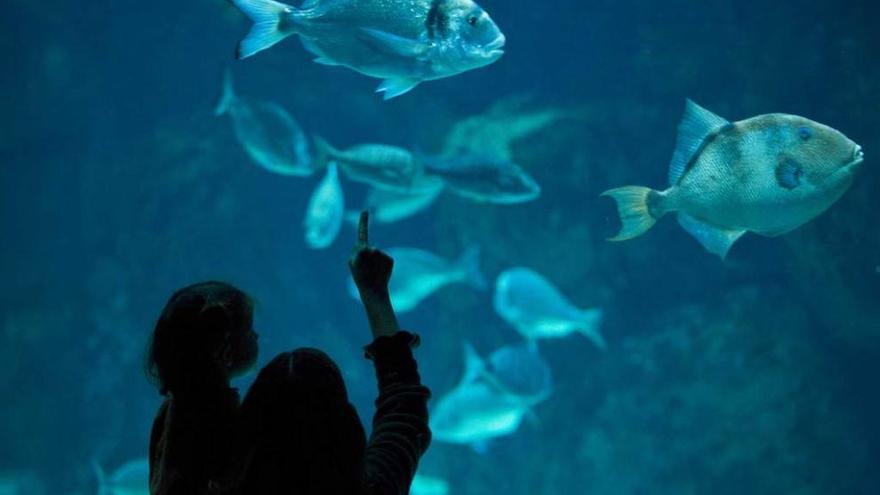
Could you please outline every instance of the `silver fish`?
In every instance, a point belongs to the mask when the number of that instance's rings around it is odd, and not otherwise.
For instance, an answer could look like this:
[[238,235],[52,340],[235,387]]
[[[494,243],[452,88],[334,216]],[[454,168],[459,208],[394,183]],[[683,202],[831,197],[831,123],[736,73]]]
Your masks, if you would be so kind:
[[384,79],[377,90],[387,99],[406,93],[421,82],[447,77],[490,64],[502,56],[505,37],[486,12],[472,0],[308,0],[299,8],[270,0],[233,0],[234,4],[254,22],[250,32],[239,44],[237,54],[238,58],[245,58],[269,47],[293,34],[298,34],[306,49],[317,56],[314,62],[334,66],[344,66],[369,76]]
[[617,203],[622,225],[620,232],[609,240],[620,241],[637,237],[652,227],[657,220],[667,213],[676,212],[680,224],[708,250],[724,259],[733,244],[747,231],[770,237],[784,234],[811,220],[826,210],[849,188],[864,157],[862,148],[838,131],[803,117],[784,114],[767,114],[732,123],[688,100],[669,171],[670,187],[663,191],[637,186],[627,186],[606,191],[603,195],[612,197]]
[[503,387],[506,391],[521,397],[528,398],[535,402],[540,401],[549,396],[553,388],[552,372],[549,365],[540,355],[535,341],[528,341],[518,344],[505,346],[496,350],[489,355],[487,368],[498,381],[499,386]]
[[480,452],[485,450],[486,442],[494,438],[512,434],[518,429],[524,418],[531,413],[531,408],[549,395],[549,393],[540,393],[534,398],[518,396],[498,385],[498,380],[486,368],[486,364],[469,344],[465,344],[465,373],[460,382],[449,392],[438,399],[430,415],[430,425],[434,440],[448,443],[469,445]]
[[484,155],[463,155],[452,157],[438,157],[424,158],[425,173],[443,178],[450,192],[475,201],[502,204],[511,204],[532,201],[540,196],[541,189],[537,182],[521,167],[513,162]]
[[409,150],[395,146],[382,144],[360,144],[344,150],[337,150],[325,140],[316,136],[314,140],[317,154],[316,161],[319,164],[329,161],[333,161],[339,164],[348,179],[363,183],[379,189],[406,194],[418,194],[428,192],[436,188],[436,182],[424,177],[422,165]]
[[149,486],[149,461],[145,458],[130,461],[124,464],[108,475],[97,462],[93,462],[93,469],[98,480],[98,484],[99,488],[98,493],[102,495],[147,495],[150,493]]
[[318,185],[312,194],[308,203],[304,222],[305,232],[305,239],[308,246],[314,249],[322,249],[331,245],[337,236],[342,224],[344,213],[344,198],[338,176],[336,163],[331,163],[327,168],[327,173],[325,177]]
[[581,309],[576,307],[545,278],[533,270],[522,267],[515,267],[504,271],[497,277],[493,302],[496,313],[515,328],[527,339],[553,338],[564,337],[576,331],[582,333],[601,349],[605,350],[606,344],[599,330],[602,317],[602,309]]
[[[362,210],[370,210],[370,222],[381,223],[394,223],[419,213],[429,207],[443,191],[444,185],[443,180],[432,177],[425,177],[420,179],[428,182],[428,186],[418,185],[414,188],[418,192],[410,193],[404,193],[375,188],[371,188],[367,196],[365,204]],[[347,220],[354,225],[357,225],[361,211],[347,212]]]
[[[427,251],[414,248],[397,247],[385,250],[394,260],[394,268],[389,285],[389,290],[393,307],[399,314],[412,310],[422,301],[441,288],[454,283],[466,283],[478,289],[485,289],[486,281],[479,268],[479,250],[473,247],[468,249],[455,261],[451,262]],[[355,300],[359,297],[354,283],[349,279],[348,292]]]
[[215,115],[219,116],[227,114],[231,117],[236,137],[252,160],[266,170],[277,174],[289,176],[309,176],[315,172],[309,150],[308,138],[300,126],[282,106],[271,102],[251,102],[236,95],[233,87],[231,74],[227,72],[225,77],[222,97],[215,110]]

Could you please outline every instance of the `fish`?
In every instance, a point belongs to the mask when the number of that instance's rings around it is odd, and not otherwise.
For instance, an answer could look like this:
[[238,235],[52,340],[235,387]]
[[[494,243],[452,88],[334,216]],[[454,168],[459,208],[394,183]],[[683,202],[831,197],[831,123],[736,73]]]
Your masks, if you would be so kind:
[[447,495],[449,492],[449,485],[447,481],[443,479],[416,474],[412,481],[409,494],[412,495]]
[[553,388],[552,372],[549,365],[539,354],[536,342],[532,340],[502,347],[491,353],[488,358],[487,368],[498,381],[499,386],[503,387],[506,391],[521,397],[530,398],[537,402],[546,398],[551,392]]
[[425,177],[417,180],[424,180],[430,183],[427,187],[419,185],[415,188],[419,192],[411,193],[402,193],[375,188],[371,188],[367,195],[364,207],[358,211],[351,211],[346,214],[347,220],[353,225],[357,225],[362,210],[369,210],[371,223],[394,223],[410,217],[424,210],[434,203],[442,192],[444,187],[443,181],[437,178]]
[[98,495],[149,495],[149,461],[145,458],[140,458],[127,462],[108,475],[105,472],[98,462],[93,461],[92,466],[98,481]]
[[547,397],[549,393],[541,393],[534,397],[525,397],[509,393],[486,368],[486,364],[470,344],[465,343],[465,372],[459,383],[450,391],[438,399],[430,415],[429,423],[434,440],[447,443],[469,445],[478,452],[485,452],[488,440],[512,434],[520,427],[524,418],[532,414],[532,408]]
[[344,150],[338,150],[321,137],[315,135],[314,140],[318,163],[333,161],[339,164],[348,179],[367,184],[377,189],[404,194],[417,194],[430,192],[436,188],[436,181],[424,177],[422,165],[409,150],[397,146],[382,144],[359,144]]
[[298,34],[306,50],[316,55],[315,62],[330,66],[343,66],[365,75],[383,80],[376,91],[382,93],[385,100],[402,95],[424,81],[440,79],[491,64],[504,54],[505,36],[484,9],[471,0],[308,0],[299,8],[271,0],[231,0],[255,24],[237,47],[236,56],[243,59],[270,47],[291,35]]
[[252,102],[235,95],[231,73],[227,71],[224,78],[223,94],[214,111],[216,116],[229,115],[232,120],[236,137],[250,158],[263,169],[276,174],[302,177],[312,175],[316,170],[313,165],[307,136],[297,121],[281,106],[273,102],[258,101]]
[[[466,283],[480,290],[486,288],[486,281],[479,267],[479,249],[475,247],[467,248],[456,261],[451,262],[432,253],[420,249],[407,247],[393,247],[385,250],[394,261],[394,267],[389,284],[389,289],[392,305],[397,313],[403,313],[413,310],[426,298],[445,286],[456,283]],[[348,288],[349,295],[356,299],[360,298],[353,280],[349,279]]]
[[326,175],[313,192],[309,200],[304,221],[305,235],[306,244],[312,249],[324,249],[331,245],[340,231],[345,211],[344,198],[338,175],[338,170],[335,163],[331,163],[327,168]]
[[761,115],[732,123],[687,99],[683,119],[679,125],[677,143],[669,168],[669,187],[662,191],[640,186],[626,186],[606,191],[601,195],[611,197],[616,203],[622,224],[620,232],[609,241],[623,241],[642,235],[667,213],[676,213],[681,226],[708,251],[724,259],[735,242],[747,232],[773,237],[785,234],[808,222],[826,210],[847,191],[864,159],[863,148],[835,129],[800,116],[780,113]]
[[451,157],[442,157],[424,158],[426,174],[442,178],[450,192],[474,201],[501,204],[512,204],[532,201],[540,197],[541,189],[538,183],[520,166],[514,162],[486,155],[474,154],[467,154]]
[[604,312],[598,308],[581,309],[575,306],[553,285],[543,276],[531,269],[523,267],[513,267],[502,272],[496,279],[493,301],[493,308],[499,316],[512,326],[524,337],[529,340],[564,337],[574,332],[580,332],[599,348],[604,350],[608,347],[599,330]]

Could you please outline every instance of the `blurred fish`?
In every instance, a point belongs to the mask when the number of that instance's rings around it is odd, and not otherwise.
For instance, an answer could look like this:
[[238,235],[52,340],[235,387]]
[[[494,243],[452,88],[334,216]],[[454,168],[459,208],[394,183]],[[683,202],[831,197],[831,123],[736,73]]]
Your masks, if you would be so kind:
[[606,344],[599,330],[602,317],[602,309],[581,309],[576,307],[562,295],[556,287],[535,271],[521,267],[505,270],[496,280],[493,302],[496,313],[514,327],[528,340],[564,337],[575,331],[582,333],[601,349],[605,350]]
[[620,233],[609,240],[622,241],[641,235],[666,213],[677,212],[679,223],[709,251],[724,259],[733,244],[747,231],[766,236],[782,235],[813,219],[832,205],[851,185],[864,156],[861,147],[836,130],[799,116],[782,114],[767,114],[732,123],[688,100],[669,171],[670,187],[663,191],[637,186],[627,186],[606,191],[603,195],[612,197],[617,203],[622,223]]
[[150,493],[149,488],[149,460],[144,458],[131,461],[124,464],[108,476],[97,462],[93,462],[93,468],[98,480],[98,495],[147,495]]
[[338,163],[347,177],[351,180],[368,184],[375,188],[405,194],[419,194],[433,191],[436,187],[436,182],[424,177],[423,168],[411,152],[403,148],[382,144],[363,144],[354,146],[346,150],[337,150],[325,140],[316,136],[314,140],[317,154],[316,160],[319,164],[329,161],[334,161]]
[[331,245],[337,236],[342,224],[344,213],[344,198],[342,189],[339,181],[336,163],[331,163],[327,168],[326,175],[313,192],[308,203],[304,223],[306,244],[313,249],[322,249]]
[[[486,281],[479,268],[479,248],[473,247],[468,249],[454,262],[450,262],[429,252],[414,248],[406,248],[398,247],[385,250],[394,260],[394,267],[389,286],[392,304],[396,312],[401,313],[412,310],[423,300],[446,285],[463,282],[479,289],[485,289]],[[357,300],[359,296],[353,281],[349,280],[348,289],[351,296]]]
[[217,116],[228,114],[232,119],[234,131],[238,140],[252,160],[265,169],[276,174],[291,176],[308,176],[314,173],[307,137],[300,126],[283,107],[271,102],[250,102],[237,96],[234,92],[231,73],[227,70],[224,80],[223,94],[215,110]]
[[434,440],[450,443],[470,445],[479,452],[485,451],[487,441],[497,437],[511,434],[517,430],[525,417],[531,413],[531,408],[549,395],[549,391],[540,393],[533,397],[525,397],[512,394],[499,384],[498,379],[489,373],[484,362],[470,345],[465,344],[465,373],[459,384],[444,396],[440,397],[430,415],[430,425]]
[[369,76],[384,79],[376,91],[383,92],[385,100],[405,93],[423,81],[443,78],[490,64],[502,56],[505,37],[486,12],[471,0],[308,0],[298,8],[270,0],[233,0],[234,4],[255,23],[238,47],[236,56],[244,58],[270,47],[290,35],[299,34],[306,49],[317,56],[314,62],[334,66],[344,66]]
[[538,401],[542,400],[549,395],[553,387],[552,373],[550,367],[540,355],[535,341],[530,341],[502,347],[489,355],[487,368],[498,381],[499,385],[509,392],[518,396]]
[[[422,177],[416,181],[426,181],[430,184],[416,186],[417,193],[403,193],[374,188],[370,189],[363,210],[370,210],[371,222],[382,223],[392,223],[405,219],[422,211],[433,204],[444,188],[444,184],[441,179],[432,177]],[[360,211],[347,212],[347,219],[356,226],[359,219]]]
[[449,492],[449,485],[444,479],[437,478],[416,474],[412,482],[410,490],[410,495],[447,495]]
[[434,157],[425,159],[425,172],[442,178],[451,192],[472,200],[500,204],[509,204],[527,202],[538,198],[541,190],[539,185],[523,168],[513,162],[484,155],[463,155],[454,157]]

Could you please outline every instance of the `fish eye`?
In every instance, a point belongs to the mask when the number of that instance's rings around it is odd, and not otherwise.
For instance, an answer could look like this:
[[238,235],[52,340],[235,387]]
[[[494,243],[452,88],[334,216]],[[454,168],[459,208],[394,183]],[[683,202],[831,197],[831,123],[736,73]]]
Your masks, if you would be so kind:
[[808,140],[812,137],[813,133],[811,129],[806,126],[802,126],[798,128],[798,135],[803,141],[807,141]]
[[472,26],[475,26],[477,23],[478,19],[476,16],[472,15],[467,18],[467,23]]

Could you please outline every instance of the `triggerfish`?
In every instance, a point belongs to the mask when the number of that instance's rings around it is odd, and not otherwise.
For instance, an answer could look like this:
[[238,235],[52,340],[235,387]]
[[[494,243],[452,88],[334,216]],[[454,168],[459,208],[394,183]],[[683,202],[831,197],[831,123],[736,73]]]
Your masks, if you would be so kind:
[[405,93],[423,81],[443,78],[490,64],[502,56],[505,37],[486,12],[472,0],[308,0],[299,8],[270,0],[232,0],[234,4],[255,23],[238,47],[237,57],[245,58],[269,47],[293,34],[298,34],[306,49],[316,56],[315,62],[333,66],[344,66],[366,75],[384,80],[377,90],[388,99]]
[[784,234],[811,220],[829,208],[851,185],[864,156],[862,148],[835,129],[799,116],[784,114],[767,114],[731,123],[688,100],[684,116],[678,130],[678,140],[669,171],[670,187],[663,191],[637,186],[627,186],[606,191],[603,195],[612,197],[617,203],[622,225],[620,232],[609,240],[620,241],[637,237],[652,227],[656,221],[667,213],[676,212],[680,224],[709,251],[724,258],[733,244],[747,231],[770,237]]

